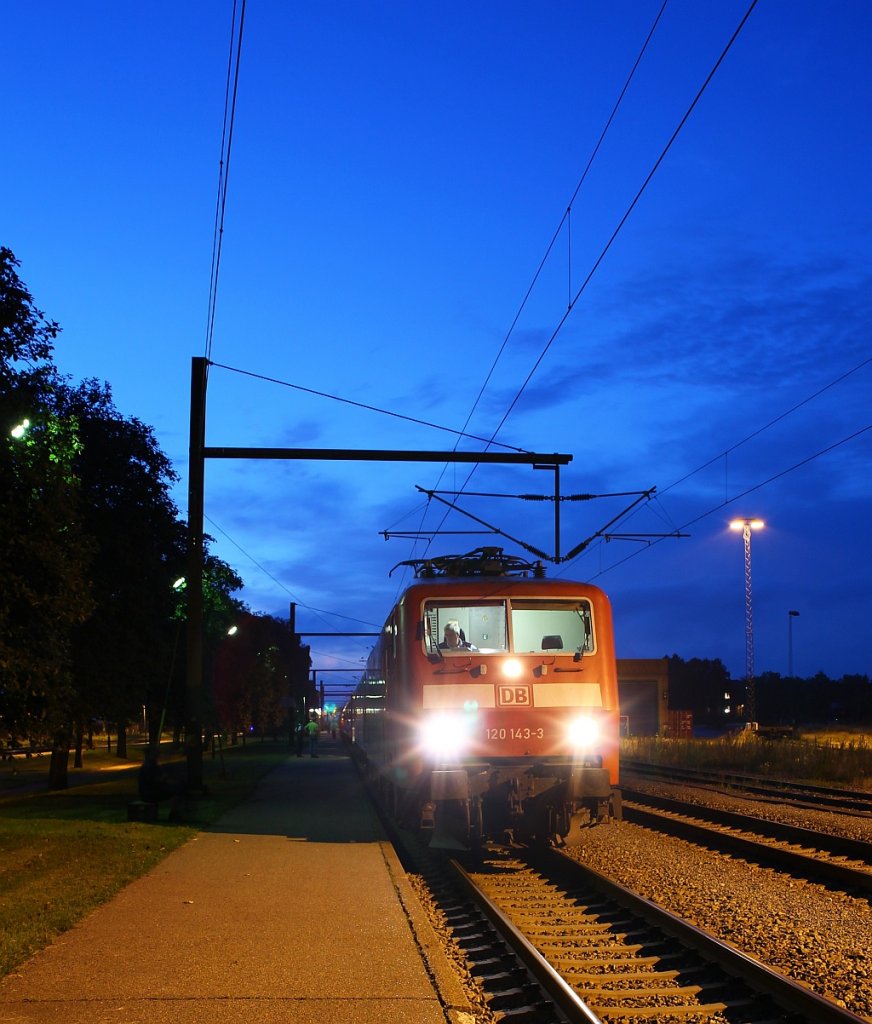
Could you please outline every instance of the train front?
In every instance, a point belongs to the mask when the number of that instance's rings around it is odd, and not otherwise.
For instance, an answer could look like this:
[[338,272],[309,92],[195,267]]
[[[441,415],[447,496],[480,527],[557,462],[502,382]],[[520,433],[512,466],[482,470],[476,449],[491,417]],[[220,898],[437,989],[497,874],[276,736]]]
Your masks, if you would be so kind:
[[566,581],[503,577],[494,579],[437,579],[411,587],[396,611],[404,697],[405,737],[419,767],[420,825],[433,829],[435,843],[474,845],[484,840],[539,839],[566,844],[578,840],[580,826],[619,815],[618,768],[619,714],[611,613],[607,598],[598,588]]

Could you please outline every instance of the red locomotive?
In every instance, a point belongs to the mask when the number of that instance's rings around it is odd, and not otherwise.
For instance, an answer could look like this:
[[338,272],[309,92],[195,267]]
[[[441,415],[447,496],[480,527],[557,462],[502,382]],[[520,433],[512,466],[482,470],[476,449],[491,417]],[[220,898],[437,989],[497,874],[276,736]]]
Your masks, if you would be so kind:
[[403,822],[434,830],[434,845],[479,845],[482,841],[530,838],[565,844],[578,838],[578,825],[621,815],[618,785],[619,708],[610,604],[597,586],[545,578],[541,567],[504,554],[500,548],[481,548],[467,555],[412,561],[417,577],[394,606],[370,655],[364,676],[344,711],[341,728],[354,753],[372,777],[391,811]]

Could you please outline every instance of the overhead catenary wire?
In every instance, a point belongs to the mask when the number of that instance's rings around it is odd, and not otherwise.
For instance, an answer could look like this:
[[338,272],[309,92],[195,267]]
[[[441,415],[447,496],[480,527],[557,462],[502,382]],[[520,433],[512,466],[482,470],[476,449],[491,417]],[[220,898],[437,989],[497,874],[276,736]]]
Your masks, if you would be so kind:
[[[490,442],[494,442],[557,338],[626,223],[689,119],[744,27],[759,0],[751,0],[750,4],[701,85],[663,148],[574,295],[570,297],[568,308],[564,311],[514,397],[491,435]],[[661,8],[606,127],[607,130],[651,37],[663,12]],[[513,331],[554,243],[554,237],[510,328],[509,335]],[[508,341],[508,334],[489,372],[476,403],[478,402]],[[473,477],[477,467],[472,466],[461,488],[461,492]],[[576,196],[590,165],[590,161],[576,189]],[[445,523],[450,509],[443,516],[440,526]],[[604,136],[604,132],[594,150],[594,156]],[[436,486],[443,479],[441,474]],[[471,411],[464,428],[472,415]],[[423,534],[423,517],[421,525]]]
[[530,454],[526,449],[500,442],[489,441],[485,438],[404,414],[334,395],[311,388],[241,369],[217,363],[211,363],[214,367],[285,387],[318,397],[324,398],[343,404],[384,415],[429,428],[453,434],[458,437],[489,444],[495,443],[502,448],[519,453]]
[[[569,306],[566,312],[567,316],[572,310],[572,309],[581,296],[583,291],[593,274],[596,270],[600,262],[604,257],[607,252],[609,247],[615,239],[623,224],[632,211],[633,207],[640,197],[642,192],[650,180],[651,177],[656,170],[659,163],[665,155],[666,151],[665,149],[657,163],[652,170],[642,187],[637,194],[630,207],[625,214],[609,241],[607,245],[600,255],[600,257],[594,265],[581,288],[577,291],[574,298],[570,298]],[[792,412],[799,408],[804,404],[816,396],[813,395],[792,409],[784,413],[779,417],[771,421],[738,442],[716,457],[697,469],[671,484],[665,490],[661,490],[661,493],[665,493],[665,491],[678,486],[681,483],[688,479],[688,478],[718,459],[725,456],[728,453],[741,445],[746,443],[788,415]],[[539,357],[537,361],[533,366],[526,380],[521,387],[521,388],[513,400],[506,413],[490,440],[486,443],[491,443],[500,444],[501,442],[496,441],[495,438],[511,413],[515,405],[522,395],[524,390],[528,385],[533,376],[537,370],[542,360],[547,353],[548,349],[556,338],[563,326],[566,318],[565,315],[561,320]],[[764,486],[788,472],[798,468],[803,465],[812,460],[826,454],[836,448],[840,445],[850,440],[852,438],[846,438],[842,441],[837,443],[806,459],[794,466],[780,472],[756,485],[748,491],[742,493],[745,494]],[[707,515],[711,515],[719,509],[743,496],[744,495],[738,495],[712,509],[708,512],[703,514],[695,519],[691,520],[687,525],[694,523],[705,517]],[[379,410],[369,406],[361,406],[362,408],[366,408],[375,411],[384,412],[388,415],[394,415],[393,413],[387,412],[384,410]],[[756,4],[756,0],[753,2],[749,8],[742,23],[742,25]],[[490,375],[489,374],[479,395],[480,398],[483,393],[486,386],[490,379]],[[865,432],[869,428],[865,427],[850,437],[854,437]],[[561,221],[561,228],[571,209],[571,202],[568,208],[567,206],[567,215],[564,215],[564,221]],[[472,415],[472,411],[463,426],[466,427],[470,421]],[[422,421],[414,421],[426,426],[434,426],[436,425],[426,423]],[[691,110],[701,94],[702,90],[700,90],[700,95],[699,93],[691,106]],[[834,381],[825,387],[827,388],[832,386],[839,381]],[[668,144],[667,149],[671,146],[675,136],[673,137]],[[508,334],[502,346],[505,347],[505,344],[508,340],[509,336]],[[462,431],[452,431],[456,434],[461,435]],[[846,373],[843,377],[838,379],[840,381],[849,375]],[[479,399],[475,399],[477,404],[473,406],[473,411],[478,403]],[[686,119],[690,112],[689,110],[682,122]],[[559,235],[560,229],[558,231],[555,235],[555,239]],[[509,335],[514,328],[514,322],[509,333]],[[737,29],[733,39],[738,33],[739,29]],[[679,124],[679,129],[676,129],[676,135],[681,126]],[[711,77],[710,75],[706,83],[707,84]],[[323,397],[334,398],[328,395]],[[321,394],[317,392],[311,392],[314,394]],[[449,428],[436,428],[439,429],[451,429]],[[724,53],[719,60],[723,59]],[[356,404],[360,405],[360,403],[349,403],[352,404]],[[731,45],[734,40],[731,40],[730,45]],[[309,389],[300,389],[304,391]],[[291,387],[295,385],[287,385]],[[497,365],[495,361],[494,366]],[[714,72],[713,68],[712,75]],[[854,371],[849,371],[850,373]],[[471,478],[472,473],[470,473]],[[825,388],[822,391],[827,389]]]
[[[842,383],[854,374],[872,364],[872,357],[867,357],[859,363],[831,380],[777,415],[716,455],[708,459],[695,468],[659,490],[660,496],[684,483],[699,473],[727,457],[742,446],[792,415],[837,385]],[[868,428],[864,427],[840,441],[803,460],[786,470],[780,471],[751,490],[758,489],[785,475],[794,468],[800,468],[820,456],[825,455],[865,432]],[[744,492],[734,498],[725,495],[725,501],[698,518],[705,518],[748,492]]]
[[[204,518],[233,545],[254,565],[278,586],[301,608],[317,616],[327,626],[332,628],[333,623],[324,616],[344,619],[348,621],[378,629],[380,624],[373,623],[340,613],[317,608],[302,601],[287,587],[271,573],[237,542],[218,524],[205,513]],[[311,654],[329,658],[338,662],[345,661],[356,667],[347,669],[350,672],[360,671],[357,663],[332,652],[328,652],[310,647]]]
[[868,357],[852,368],[840,375],[780,414],[752,432],[742,439],[667,486],[660,490],[661,495],[674,488],[733,452],[737,449],[783,420],[855,373],[872,363],[872,357]]
[[[466,434],[465,430],[490,380],[494,370],[560,233],[571,216],[571,209],[642,59],[665,9],[668,0],[664,0],[588,161],[565,212],[489,372],[470,411],[462,431],[439,427],[460,437],[467,436],[486,444],[510,447],[495,439],[538,368],[594,273],[605,256],[720,64],[757,2],[753,1],[742,21],[711,71],[652,169],[649,173],[582,285],[570,301],[567,309],[490,438],[484,438]],[[213,279],[210,291],[210,309],[207,358],[211,355],[218,273],[223,232],[223,219],[226,203],[227,183],[238,82],[245,0],[242,0],[239,37],[236,46],[236,63],[232,101],[225,104],[226,147],[227,155],[226,164],[223,158],[216,217],[215,252],[213,262]],[[275,381],[283,384],[349,404],[432,427],[437,425],[363,404],[341,399],[285,382]],[[227,96],[229,97],[233,46],[233,35],[231,35],[231,58],[228,64]],[[474,466],[467,477],[464,488],[475,471]],[[236,17],[236,5],[234,1],[234,24]]]
[[[564,227],[571,223],[571,210],[606,137],[658,26],[669,0],[663,0],[619,94],[594,146],[562,216],[541,259],[504,338],[488,371],[463,425],[464,432],[467,428],[486,390],[533,292],[544,268]],[[451,510],[444,513],[435,532],[440,532]],[[424,535],[423,524],[428,511],[425,506],[418,531]],[[464,489],[476,470],[473,466],[462,485]],[[448,467],[442,470],[436,482],[436,487],[440,484]],[[487,443],[497,444],[495,432]],[[571,254],[571,238],[567,244]],[[429,543],[424,548],[425,553],[429,547]],[[413,543],[411,553],[416,548]]]
[[[659,490],[661,495],[679,485],[788,417],[871,363],[872,357],[868,357],[855,366],[839,375],[727,448],[717,455],[707,460],[693,470]],[[746,490],[709,509],[678,527],[674,527],[668,535],[647,540],[646,548],[675,535],[738,500],[818,458],[826,455],[872,428],[870,425],[776,473]],[[207,516],[206,518],[258,568],[298,603],[300,607],[317,614],[325,623],[329,624],[323,616],[328,615],[371,626],[377,624],[332,611],[316,608],[301,601],[282,583],[246,551],[216,523]],[[615,492],[601,495],[579,495],[561,496],[561,499],[582,499],[626,496],[639,492]],[[596,577],[609,572],[642,553],[641,548],[598,572]],[[392,533],[395,537],[420,538],[422,531],[397,532],[390,526],[383,534]],[[442,492],[472,496],[499,497],[513,497],[517,496],[472,492]],[[562,575],[577,557],[567,557],[557,574]],[[463,530],[455,533],[466,535],[471,531]],[[544,499],[553,500],[553,496],[542,495]],[[432,536],[437,531],[425,531]],[[523,497],[540,498],[536,495]],[[439,530],[441,536],[447,531]]]
[[[246,7],[246,0],[242,0],[238,9],[237,0],[233,0],[231,18],[231,24],[219,164],[219,168],[208,300],[205,351],[207,366],[211,361],[217,303],[218,285],[227,201],[230,165],[241,64],[242,46]],[[340,613],[328,612],[318,609],[299,601],[289,589],[246,551],[224,530],[213,520],[204,514],[206,519],[255,566],[282,589],[302,607],[319,616],[325,624],[331,625],[324,615],[329,615],[368,625],[375,625]],[[237,29],[237,8],[239,11]]]
[[508,343],[511,338],[564,226],[570,224],[572,207],[576,200],[609,131],[665,10],[668,0],[664,0],[648,32],[640,50],[595,144],[567,205],[565,211],[550,240],[504,338],[488,371],[464,423],[463,430],[467,427],[479,404]]
[[[677,529],[684,530],[787,475],[832,452],[872,430],[872,424],[867,424],[849,435],[786,467],[690,519]],[[638,549],[594,574],[590,579],[595,579],[615,569],[641,554],[644,549]],[[659,538],[652,541],[649,547],[667,538]],[[570,564],[569,559],[558,574],[562,573]]]
[[316,608],[302,601],[284,584],[271,573],[235,540],[216,522],[204,513],[204,518],[234,546],[254,565],[286,593],[298,606],[318,615],[326,625],[331,625],[323,616],[328,615],[345,619],[349,621],[378,628],[380,624],[373,623],[343,614]]
[[212,353],[220,266],[222,249],[234,125],[241,63],[242,43],[246,4],[246,0],[241,0],[237,30],[237,0],[233,0],[230,37],[219,165],[218,185],[213,236],[205,347],[205,358],[210,361]]
[[570,300],[568,308],[560,318],[543,348],[493,433],[493,439],[497,436],[514,409],[580,299],[669,152],[744,27],[759,0],[752,0],[741,20],[715,62],[681,119],[634,196],[626,210],[574,295]]

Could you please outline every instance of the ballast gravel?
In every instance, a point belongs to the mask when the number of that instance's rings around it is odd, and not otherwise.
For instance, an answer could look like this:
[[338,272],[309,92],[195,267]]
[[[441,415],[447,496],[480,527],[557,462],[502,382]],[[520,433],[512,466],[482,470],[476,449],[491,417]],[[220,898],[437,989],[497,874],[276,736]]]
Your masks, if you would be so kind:
[[586,831],[581,845],[570,851],[570,855],[775,969],[872,1021],[872,910],[867,900],[842,893],[670,837],[624,822],[597,826]]
[[828,810],[802,806],[772,798],[765,799],[757,798],[753,799],[713,787],[695,786],[683,786],[645,779],[635,776],[631,773],[622,773],[622,780],[624,784],[642,792],[688,801],[704,807],[713,807],[736,812],[838,836],[872,842],[872,816],[852,813],[838,809]]
[[[872,909],[868,900],[821,886],[625,822],[613,822],[584,829],[581,845],[568,851],[570,855],[791,978],[800,982],[872,1022]],[[726,795],[648,783],[646,789],[702,803],[800,823],[810,828],[867,839],[872,838],[872,823],[866,818],[789,808]],[[445,942],[447,952],[466,976],[471,998],[477,1005],[481,1023],[498,1019],[491,1015],[433,906],[429,906],[434,926]]]

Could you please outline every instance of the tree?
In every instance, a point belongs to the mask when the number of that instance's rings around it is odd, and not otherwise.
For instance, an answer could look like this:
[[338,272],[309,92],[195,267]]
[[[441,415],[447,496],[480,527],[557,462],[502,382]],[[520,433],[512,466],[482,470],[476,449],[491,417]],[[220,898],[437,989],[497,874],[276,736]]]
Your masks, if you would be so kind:
[[[3,414],[1,509],[7,527],[0,536],[0,709],[7,732],[15,728],[54,742],[48,785],[59,789],[67,784],[67,765],[73,726],[81,733],[85,720],[96,715],[116,721],[123,756],[126,722],[165,687],[179,626],[174,618],[173,580],[181,574],[186,537],[168,490],[176,475],[149,428],[137,419],[123,417],[114,406],[109,385],[90,380],[74,387],[50,363],[58,326],[38,311],[16,272],[18,262],[6,248],[0,252],[0,380]],[[14,438],[8,431],[18,423]]]
[[731,682],[729,672],[719,659],[706,659],[692,658],[686,661],[675,654],[668,659],[669,689],[669,708],[693,710],[695,721],[711,725],[724,724],[725,693],[734,693],[738,684]]
[[0,247],[0,388],[16,383],[19,376],[23,373],[22,364],[32,370],[51,361],[54,340],[61,331],[57,323],[46,319],[44,313],[34,306],[32,297],[18,276],[16,268],[21,264],[7,247]]
[[[203,569],[203,694],[200,721],[214,731],[220,724],[214,690],[211,684],[217,655],[228,635],[228,629],[237,625],[247,609],[243,602],[231,596],[243,587],[243,581],[230,566],[208,552],[208,545],[213,538],[206,536]],[[191,716],[186,712],[186,722]]]
[[119,739],[117,755],[126,756],[126,722],[137,717],[163,677],[163,667],[169,662],[173,635],[172,620],[175,601],[172,583],[180,574],[184,553],[183,532],[168,487],[178,478],[154,438],[153,431],[135,418],[122,417],[113,404],[110,386],[91,379],[65,393],[65,416],[78,422],[82,446],[76,461],[82,496],[82,522],[94,542],[90,573],[96,605],[93,614],[73,632],[73,667],[80,697],[79,715],[98,714],[115,723]]
[[259,635],[257,670],[253,677],[251,689],[252,723],[256,732],[262,737],[268,734],[275,736],[291,719],[290,664],[291,638],[288,624],[270,616],[255,616]]
[[74,465],[79,443],[77,423],[65,421],[56,414],[56,397],[64,384],[49,360],[59,328],[39,311],[16,273],[18,262],[8,249],[0,247],[0,514],[4,527],[0,535],[0,724],[8,735],[43,741],[54,734],[62,723],[73,692],[69,644],[71,628],[85,620],[94,608],[87,571],[92,547],[80,524],[80,488]]
[[[72,729],[81,737],[86,720],[98,716],[116,723],[119,756],[126,756],[126,724],[148,706],[155,730],[170,707],[177,723],[186,719],[183,697],[176,685],[184,619],[173,583],[182,574],[188,536],[169,493],[177,476],[150,429],[136,418],[122,416],[114,406],[110,386],[92,379],[75,386],[57,373],[51,359],[59,327],[40,312],[17,274],[18,261],[8,249],[0,248],[0,503],[5,530],[0,531],[0,731],[53,743],[49,787],[65,787]],[[205,657],[211,658],[231,622],[245,607],[231,595],[244,584],[227,564],[207,554],[204,567]]]
[[253,731],[262,737],[269,733],[276,734],[288,719],[290,701],[288,651],[290,644],[288,625],[271,616],[244,612],[237,619],[238,628],[232,636],[227,636],[220,642],[214,663],[213,684],[219,725],[233,737]]
[[843,721],[854,724],[860,724],[869,725],[872,721],[872,683],[868,675],[852,674],[842,677],[838,684],[839,694],[839,699],[842,703],[843,713]]

